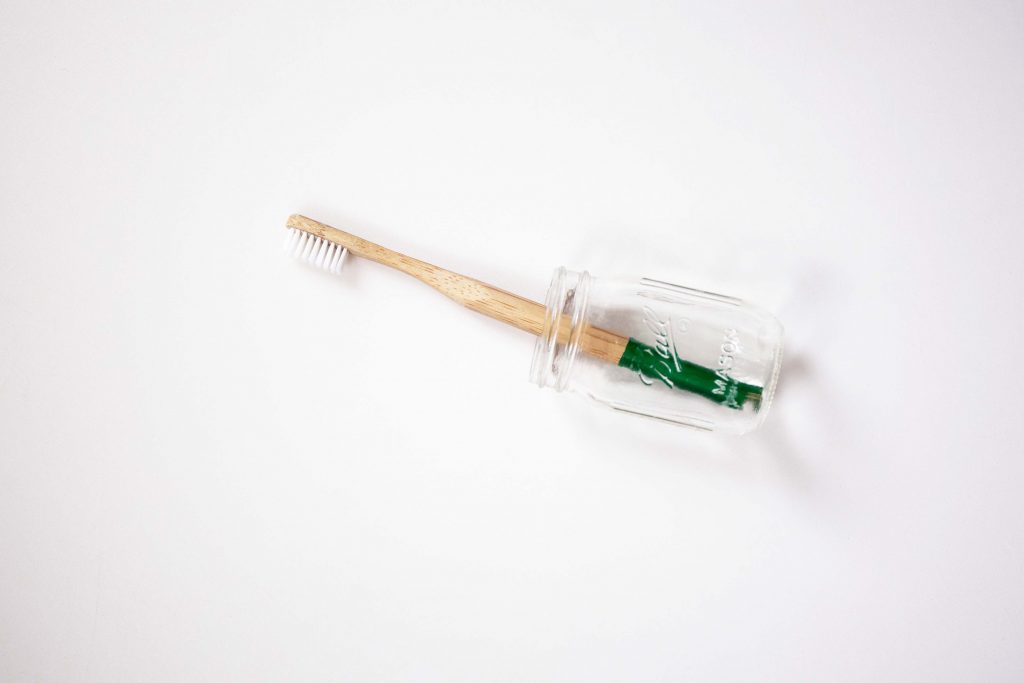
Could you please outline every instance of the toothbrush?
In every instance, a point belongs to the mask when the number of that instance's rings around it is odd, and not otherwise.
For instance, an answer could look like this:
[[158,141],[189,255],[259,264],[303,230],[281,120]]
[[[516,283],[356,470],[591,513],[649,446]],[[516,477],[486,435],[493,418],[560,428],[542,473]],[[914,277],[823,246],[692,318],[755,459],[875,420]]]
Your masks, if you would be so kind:
[[[348,253],[382,264],[414,277],[464,307],[534,335],[542,335],[550,322],[544,305],[472,278],[414,258],[299,214],[288,217],[286,249],[293,255],[333,273],[339,273]],[[670,387],[696,393],[720,404],[725,403],[717,390],[721,375],[712,369],[675,357],[666,374],[666,365],[654,348],[635,339],[590,325],[578,327],[579,340],[569,340],[573,325],[558,325],[560,343],[576,342],[582,352],[597,359],[659,378]],[[761,401],[762,387],[738,382],[737,391],[727,407],[739,409],[748,400],[756,404]]]

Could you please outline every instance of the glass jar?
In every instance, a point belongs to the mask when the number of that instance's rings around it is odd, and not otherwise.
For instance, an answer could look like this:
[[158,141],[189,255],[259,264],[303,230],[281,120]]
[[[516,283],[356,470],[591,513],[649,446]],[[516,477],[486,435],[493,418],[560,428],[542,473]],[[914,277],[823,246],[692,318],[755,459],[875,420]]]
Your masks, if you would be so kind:
[[615,409],[711,431],[741,434],[760,426],[768,412],[782,362],[782,326],[771,314],[733,298],[645,278],[598,279],[587,273],[556,269],[547,294],[545,326],[536,343],[530,378],[539,386],[578,392]]

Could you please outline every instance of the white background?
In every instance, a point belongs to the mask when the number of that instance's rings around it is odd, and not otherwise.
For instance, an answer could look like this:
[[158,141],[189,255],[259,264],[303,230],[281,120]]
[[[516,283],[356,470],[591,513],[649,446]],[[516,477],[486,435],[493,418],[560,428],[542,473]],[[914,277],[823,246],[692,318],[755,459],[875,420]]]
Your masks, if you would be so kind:
[[[1021,369],[1024,220],[1024,10],[1020,3],[762,3],[234,2],[6,2],[0,5],[0,673],[4,681],[380,680],[1003,681],[1024,678],[1024,374]],[[761,433],[738,439],[710,436],[603,410],[581,398],[538,390],[526,381],[532,347],[529,336],[467,312],[408,278],[358,259],[336,278],[284,258],[283,221],[297,211],[536,299],[556,266],[648,276],[743,296],[775,312],[787,327],[787,356],[775,409]]]

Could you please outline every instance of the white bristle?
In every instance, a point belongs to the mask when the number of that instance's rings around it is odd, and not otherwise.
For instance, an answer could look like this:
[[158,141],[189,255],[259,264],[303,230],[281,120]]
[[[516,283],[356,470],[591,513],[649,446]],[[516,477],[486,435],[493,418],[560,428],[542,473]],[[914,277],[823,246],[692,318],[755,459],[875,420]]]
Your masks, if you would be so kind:
[[308,260],[313,250],[319,239],[311,234],[307,234],[304,239],[304,244],[300,253],[300,258],[306,259]]
[[287,231],[286,240],[285,238],[284,248],[287,253],[291,254],[294,244],[297,240],[299,236],[297,230],[289,228]]
[[288,234],[285,244],[286,251],[291,255],[333,273],[338,273],[347,254],[347,249],[315,235],[293,228],[288,228]]
[[340,272],[342,264],[347,253],[347,249],[341,248],[336,250],[330,266],[330,271],[336,273]]

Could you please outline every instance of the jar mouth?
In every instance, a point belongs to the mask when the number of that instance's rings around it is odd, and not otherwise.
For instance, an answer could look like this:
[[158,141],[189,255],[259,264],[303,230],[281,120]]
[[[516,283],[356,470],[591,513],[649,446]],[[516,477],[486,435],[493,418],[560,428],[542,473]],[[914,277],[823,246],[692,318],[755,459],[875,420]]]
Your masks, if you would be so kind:
[[590,276],[587,272],[568,271],[562,266],[554,271],[545,300],[545,317],[543,329],[535,344],[530,374],[531,381],[541,387],[550,387],[560,391],[565,390],[579,350],[589,293]]

